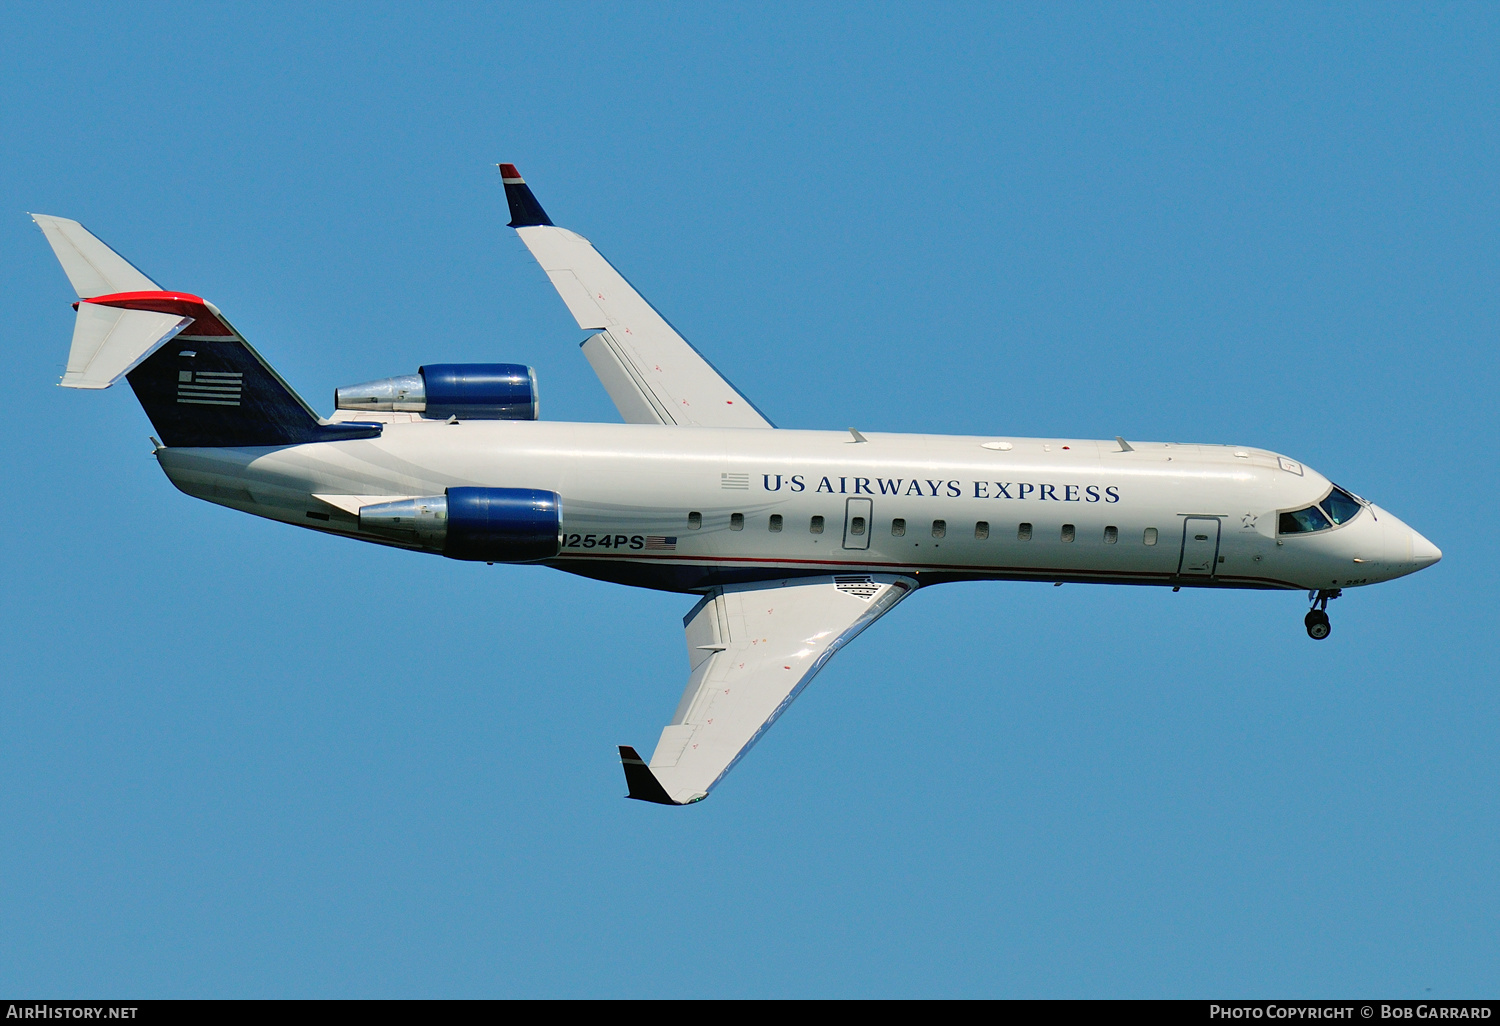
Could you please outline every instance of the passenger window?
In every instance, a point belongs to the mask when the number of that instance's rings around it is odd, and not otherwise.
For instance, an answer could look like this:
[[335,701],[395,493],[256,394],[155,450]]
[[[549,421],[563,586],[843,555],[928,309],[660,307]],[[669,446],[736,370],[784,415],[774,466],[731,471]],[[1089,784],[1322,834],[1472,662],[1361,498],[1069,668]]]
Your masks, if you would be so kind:
[[778,533],[782,531],[783,527],[783,516],[780,514],[772,514],[769,519],[768,529],[772,533]]
[[1061,530],[1061,541],[1065,543],[1072,543],[1075,539],[1075,525],[1069,524],[1063,524]]
[[891,533],[893,537],[903,537],[906,532],[906,521],[902,518],[896,518],[892,520]]
[[1118,528],[1114,526],[1106,526],[1104,533],[1104,540],[1105,544],[1116,544],[1118,540]]
[[1328,519],[1316,505],[1304,509],[1282,513],[1279,518],[1278,533],[1285,534],[1308,533],[1326,529],[1332,526]]
[[976,522],[974,534],[976,540],[986,540],[989,536],[989,526],[988,522],[982,521]]
[[744,527],[744,515],[741,513],[732,513],[730,520],[730,531],[743,531]]
[[946,520],[935,520],[932,524],[931,533],[933,538],[943,538],[946,534]]
[[1153,546],[1157,544],[1158,540],[1158,529],[1153,527],[1144,529],[1143,540],[1144,545],[1149,546]]
[[856,516],[851,519],[850,526],[850,532],[851,536],[863,536],[866,531],[866,521],[864,517]]
[[1320,504],[1322,508],[1334,524],[1341,525],[1353,518],[1362,508],[1358,501],[1341,489],[1335,486],[1329,496],[1323,499]]
[[702,516],[701,512],[690,512],[688,515],[688,525],[689,529],[696,530],[700,529],[702,525]]
[[824,531],[824,517],[820,515],[816,515],[811,518],[809,530],[813,534],[822,534]]
[[1028,523],[1021,523],[1018,527],[1017,538],[1021,541],[1030,541],[1032,538],[1032,524]]

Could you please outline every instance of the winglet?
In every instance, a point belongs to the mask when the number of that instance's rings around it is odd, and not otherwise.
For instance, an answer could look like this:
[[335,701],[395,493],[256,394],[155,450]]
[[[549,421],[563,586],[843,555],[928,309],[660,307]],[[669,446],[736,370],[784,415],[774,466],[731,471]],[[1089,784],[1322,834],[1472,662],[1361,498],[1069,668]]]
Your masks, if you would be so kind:
[[503,163],[499,165],[512,219],[508,226],[514,228],[534,226],[554,226],[513,164]]
[[684,804],[672,800],[647,764],[631,746],[619,746],[619,752],[629,791],[628,798],[660,804],[671,805]]

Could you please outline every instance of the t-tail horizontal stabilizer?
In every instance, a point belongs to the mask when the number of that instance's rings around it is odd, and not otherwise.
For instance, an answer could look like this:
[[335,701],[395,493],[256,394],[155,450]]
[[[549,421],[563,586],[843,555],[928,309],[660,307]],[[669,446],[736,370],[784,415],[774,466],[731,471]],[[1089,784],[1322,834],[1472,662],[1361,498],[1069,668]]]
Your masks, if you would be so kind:
[[[65,387],[83,389],[103,389],[111,386],[193,322],[193,318],[175,313],[113,306],[105,302],[81,300],[76,304],[77,316],[65,374],[59,384]],[[115,297],[100,297],[105,301]]]
[[679,802],[672,799],[647,764],[639,755],[633,747],[623,745],[618,747],[629,791],[627,798],[667,805],[678,805],[689,804],[701,800],[706,794],[691,798],[686,802]]

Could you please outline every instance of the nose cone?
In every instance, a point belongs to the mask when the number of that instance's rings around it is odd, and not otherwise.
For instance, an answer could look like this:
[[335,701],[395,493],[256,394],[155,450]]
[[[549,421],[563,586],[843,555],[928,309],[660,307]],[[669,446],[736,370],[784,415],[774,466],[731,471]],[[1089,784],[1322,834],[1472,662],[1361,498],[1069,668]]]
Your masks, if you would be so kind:
[[1383,560],[1389,579],[1415,573],[1438,562],[1442,557],[1441,551],[1426,538],[1390,513],[1378,507],[1372,507],[1383,530]]
[[1440,550],[1428,540],[1416,531],[1411,530],[1411,549],[1413,570],[1419,570],[1429,566],[1441,560],[1442,554]]
[[[1348,529],[1336,532],[1334,538],[1343,533],[1357,549],[1352,550],[1355,564],[1372,575],[1370,581],[1389,580],[1413,574],[1438,562],[1442,557],[1441,551],[1426,538],[1386,510],[1373,504],[1368,508],[1369,518],[1362,514],[1348,525]],[[1356,533],[1354,528],[1361,524],[1362,533]]]

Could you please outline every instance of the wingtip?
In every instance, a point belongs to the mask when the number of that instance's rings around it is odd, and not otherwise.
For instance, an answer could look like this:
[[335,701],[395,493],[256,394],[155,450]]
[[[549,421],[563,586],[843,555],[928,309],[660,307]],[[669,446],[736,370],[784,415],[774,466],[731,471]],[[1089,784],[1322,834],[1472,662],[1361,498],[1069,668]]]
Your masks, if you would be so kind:
[[667,793],[648,765],[632,746],[620,745],[618,749],[628,788],[627,798],[665,805],[676,805],[683,804],[672,799]]
[[499,166],[511,216],[509,227],[516,228],[536,226],[552,226],[553,223],[538,202],[529,187],[519,173],[514,164],[502,163]]

